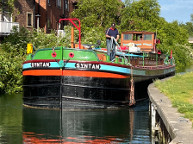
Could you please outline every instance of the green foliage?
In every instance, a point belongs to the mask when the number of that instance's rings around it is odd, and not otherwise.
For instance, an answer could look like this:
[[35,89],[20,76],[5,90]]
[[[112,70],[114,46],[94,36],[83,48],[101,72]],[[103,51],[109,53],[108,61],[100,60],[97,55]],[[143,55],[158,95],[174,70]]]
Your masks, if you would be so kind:
[[125,7],[127,7],[132,4],[133,1],[134,3],[134,0],[125,0],[124,3]]
[[166,53],[170,54],[171,49],[173,53],[173,57],[175,58],[175,60],[177,67],[177,71],[182,69],[188,65],[190,64],[191,57],[190,56],[190,51],[186,46],[188,42],[188,36],[187,32],[184,28],[180,27],[177,21],[175,21],[171,23],[165,23],[158,29],[158,33],[157,38],[161,40],[161,44],[156,47],[164,52],[162,53]]
[[9,9],[9,12],[12,12],[14,9],[14,1],[16,0],[10,0],[4,1],[6,0],[0,0],[0,4],[1,2],[3,6],[1,8],[0,6],[0,11],[2,11],[6,9],[7,12]]
[[134,1],[134,2],[129,4],[127,7],[122,10],[121,15],[121,30],[124,31],[128,30],[145,31],[155,31],[156,28],[159,20],[160,7],[157,1],[158,0],[141,0],[139,1]]
[[[1,49],[0,51],[0,86],[0,93],[12,93],[21,92],[22,90],[22,63],[24,60],[24,56],[20,55],[17,51],[12,51],[8,53],[9,52],[3,52]],[[10,45],[10,47],[14,47],[12,46]]]
[[191,22],[193,22],[193,14],[191,14],[190,18],[191,16]]
[[95,27],[99,27],[106,28],[110,26],[112,22],[114,22],[118,23],[119,21],[120,11],[122,4],[120,1],[116,0],[80,0],[80,1],[78,4],[78,9],[74,10],[72,13],[72,17],[75,17],[80,19],[81,20],[82,30],[83,32],[87,30],[85,29],[88,27],[90,28]]
[[180,26],[187,30],[190,37],[193,37],[193,22],[187,22],[184,24],[180,24]]
[[88,28],[86,33],[85,31],[84,33],[84,37],[82,39],[82,43],[85,44],[96,44],[97,40],[101,40],[101,47],[105,47],[106,45],[105,31],[101,28],[101,29],[97,27],[92,27],[94,28]]
[[29,32],[26,28],[22,27],[18,30],[17,27],[14,27],[12,32],[13,33],[8,36],[8,38],[7,36],[3,42],[2,46],[1,46],[4,51],[9,52],[15,51],[19,53],[19,54],[23,54],[24,56],[25,52],[24,50],[26,49],[27,43],[31,40],[30,31]]
[[20,29],[19,33],[18,31],[15,27],[13,30],[13,33],[6,38],[0,46],[0,71],[1,69],[0,76],[0,93],[13,93],[22,91],[22,64],[25,58],[26,48],[27,43],[29,42],[31,38],[30,36],[30,32],[24,28],[20,28]]
[[31,34],[32,36],[32,40],[31,38],[30,43],[32,43],[35,47],[35,49],[47,48],[55,46],[55,45],[58,41],[55,33],[54,32],[53,30],[50,34],[46,34],[43,30],[39,30],[39,31],[34,30],[34,32],[33,30]]

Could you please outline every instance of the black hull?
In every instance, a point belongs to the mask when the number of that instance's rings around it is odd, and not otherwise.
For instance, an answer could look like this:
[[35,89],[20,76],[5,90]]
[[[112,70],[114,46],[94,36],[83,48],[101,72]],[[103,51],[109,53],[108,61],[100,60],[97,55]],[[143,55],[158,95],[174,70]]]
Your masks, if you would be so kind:
[[75,77],[71,76],[67,77],[63,76],[64,77],[58,76],[24,76],[24,83],[23,87],[24,91],[24,95],[23,99],[24,101],[24,105],[35,107],[48,108],[52,108],[75,109],[94,109],[115,108],[124,106],[129,106],[130,81],[130,78],[124,79],[120,78],[116,79],[110,78],[102,78],[80,77]]

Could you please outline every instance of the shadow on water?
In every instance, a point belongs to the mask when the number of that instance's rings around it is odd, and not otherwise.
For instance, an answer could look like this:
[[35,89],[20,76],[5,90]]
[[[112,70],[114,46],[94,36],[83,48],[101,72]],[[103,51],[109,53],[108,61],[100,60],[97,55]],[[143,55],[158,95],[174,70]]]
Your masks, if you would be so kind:
[[129,109],[110,110],[74,111],[50,110],[33,109],[22,107],[22,95],[14,95],[12,96],[0,96],[0,143],[7,143],[11,144],[24,143],[133,143],[131,144],[140,143],[151,143],[150,128],[149,129],[150,122],[148,108],[149,103],[148,100],[138,103],[138,105]]

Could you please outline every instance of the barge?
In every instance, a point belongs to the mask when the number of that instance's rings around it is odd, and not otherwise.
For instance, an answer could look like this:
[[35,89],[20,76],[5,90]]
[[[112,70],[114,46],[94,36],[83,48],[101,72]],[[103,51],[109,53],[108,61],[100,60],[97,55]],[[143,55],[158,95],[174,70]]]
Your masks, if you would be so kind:
[[[79,31],[79,45],[72,44],[71,48],[63,47],[57,47],[40,49],[32,53],[32,49],[28,49],[29,53],[26,60],[23,64],[23,89],[24,91],[23,98],[25,106],[43,108],[81,109],[100,109],[126,107],[133,105],[137,101],[141,99],[140,97],[136,98],[134,94],[134,90],[135,84],[154,79],[170,76],[175,74],[175,68],[174,59],[170,56],[166,56],[157,52],[155,48],[156,45],[155,40],[155,34],[147,32],[128,32],[122,33],[121,40],[121,47],[114,41],[117,45],[116,53],[116,57],[114,61],[110,61],[105,48],[95,48],[94,45],[87,47],[81,44],[80,25],[80,21],[77,19],[60,19],[60,22],[64,20],[69,20]],[[133,37],[138,35],[142,36],[141,45],[138,43],[141,42]],[[74,21],[79,21],[77,26]],[[145,37],[149,38],[146,41]],[[135,44],[136,41],[138,45]]]

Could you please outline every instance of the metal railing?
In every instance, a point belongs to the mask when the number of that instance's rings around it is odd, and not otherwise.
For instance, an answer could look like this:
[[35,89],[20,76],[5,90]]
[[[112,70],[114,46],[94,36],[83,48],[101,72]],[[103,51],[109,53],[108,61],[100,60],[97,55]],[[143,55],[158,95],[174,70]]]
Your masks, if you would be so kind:
[[14,26],[18,27],[19,29],[19,23],[15,22],[10,22],[0,21],[0,35],[9,35],[12,31]]

